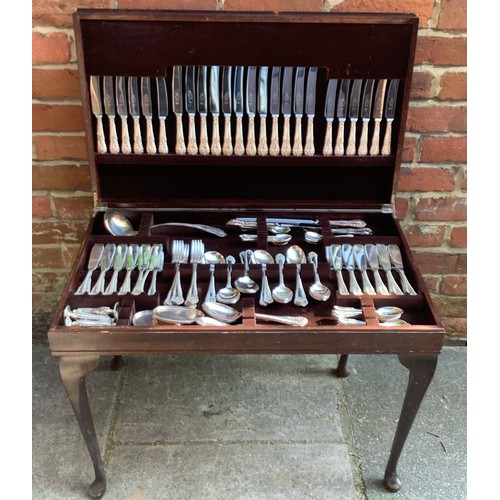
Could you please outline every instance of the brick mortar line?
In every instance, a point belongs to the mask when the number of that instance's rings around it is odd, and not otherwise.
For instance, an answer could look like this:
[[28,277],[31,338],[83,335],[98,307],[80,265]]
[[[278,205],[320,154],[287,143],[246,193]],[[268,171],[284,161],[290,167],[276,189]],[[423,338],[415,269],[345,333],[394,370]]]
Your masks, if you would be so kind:
[[79,137],[86,136],[86,132],[84,131],[32,131],[32,136],[36,137],[41,136],[52,136],[57,137],[66,136],[73,137],[77,136]]
[[439,15],[441,11],[441,0],[434,0],[434,3],[431,18],[429,24],[430,24],[432,28],[436,28],[439,22]]
[[65,69],[78,70],[78,65],[77,61],[71,61],[64,63],[40,63],[32,62],[32,69],[51,70],[63,70]]
[[81,99],[73,98],[62,98],[58,99],[50,98],[44,99],[36,97],[37,98],[32,98],[32,104],[49,105],[73,105],[82,107],[82,103]]
[[462,72],[466,73],[468,66],[466,65],[449,65],[437,64],[423,63],[421,64],[417,64],[414,66],[414,72],[420,72],[415,70],[423,70],[432,72],[442,74],[449,72],[452,70],[455,72]]
[[455,29],[457,30],[428,27],[429,28],[419,28],[418,32],[418,36],[424,38],[429,37],[452,38],[467,38],[467,30],[463,30]]
[[404,162],[406,163],[401,163],[401,168],[409,168],[417,166],[420,168],[435,168],[440,166],[440,164],[443,168],[448,167],[450,168],[455,166],[458,167],[466,166],[468,164],[464,163],[458,162],[455,164],[444,163],[418,162],[417,163],[413,162]]
[[448,99],[442,100],[437,97],[432,97],[430,98],[414,99],[410,99],[409,104],[410,109],[414,108],[427,107],[435,108],[450,107],[467,107],[468,100],[458,100]]
[[32,159],[33,166],[38,166],[42,167],[47,166],[47,167],[52,166],[66,166],[69,161],[73,162],[74,166],[83,167],[89,167],[88,161],[82,160],[42,160]]
[[74,190],[76,191],[60,190],[32,190],[32,194],[40,196],[51,195],[57,198],[71,198],[79,196],[92,196],[92,191]]
[[74,29],[67,27],[61,27],[59,28],[55,26],[51,25],[41,25],[39,26],[37,25],[32,27],[32,33],[48,34],[59,33],[64,33],[69,36],[74,38]]

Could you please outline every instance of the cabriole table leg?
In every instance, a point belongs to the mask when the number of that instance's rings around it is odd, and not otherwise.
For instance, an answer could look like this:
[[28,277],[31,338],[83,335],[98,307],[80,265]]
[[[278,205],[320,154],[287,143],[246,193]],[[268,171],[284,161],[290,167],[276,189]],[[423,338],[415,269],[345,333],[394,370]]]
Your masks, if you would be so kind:
[[85,380],[85,376],[94,370],[98,365],[100,356],[76,356],[74,357],[61,357],[60,362],[60,372],[63,384],[68,396],[75,414],[90,455],[94,467],[95,475],[95,479],[89,489],[89,493],[92,498],[100,498],[104,495],[106,488],[106,482],[104,466],[96,436],[88,399]]
[[397,473],[397,466],[400,455],[420,406],[421,402],[433,377],[437,363],[437,355],[433,356],[423,356],[399,355],[399,360],[409,371],[409,379],[405,398],[403,404],[390,455],[385,472],[384,483],[385,488],[391,492],[398,492],[402,485]]

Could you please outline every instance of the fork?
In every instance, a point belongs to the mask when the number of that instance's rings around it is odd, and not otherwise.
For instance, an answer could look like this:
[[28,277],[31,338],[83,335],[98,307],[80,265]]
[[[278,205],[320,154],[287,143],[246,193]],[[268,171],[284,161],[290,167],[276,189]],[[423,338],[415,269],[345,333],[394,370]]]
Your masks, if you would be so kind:
[[184,299],[180,277],[180,264],[188,261],[190,247],[181,240],[174,240],[172,246],[172,261],[175,265],[175,273],[173,282],[164,302],[165,305],[180,305],[184,303]]
[[198,291],[197,284],[197,268],[198,264],[202,262],[205,251],[204,248],[204,244],[202,240],[193,240],[191,243],[191,256],[190,260],[192,264],[192,275],[191,284],[184,304],[188,307],[195,307],[199,301]]

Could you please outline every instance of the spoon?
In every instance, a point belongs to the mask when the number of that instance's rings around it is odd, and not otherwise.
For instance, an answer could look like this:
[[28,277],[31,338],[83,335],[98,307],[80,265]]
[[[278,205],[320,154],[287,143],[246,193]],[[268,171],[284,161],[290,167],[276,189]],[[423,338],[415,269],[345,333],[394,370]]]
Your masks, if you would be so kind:
[[224,322],[218,320],[211,317],[203,316],[199,316],[201,317],[197,317],[195,321],[197,325],[204,326],[229,326],[229,323]]
[[227,323],[232,323],[241,317],[241,313],[237,310],[230,306],[216,302],[204,302],[202,305],[203,310],[210,316],[215,319],[222,322]]
[[296,265],[296,284],[294,300],[294,304],[300,307],[304,307],[308,305],[308,301],[304,290],[300,274],[301,265],[305,257],[304,251],[298,245],[294,245],[287,249],[286,255],[288,262]]
[[248,276],[249,268],[249,256],[253,254],[252,250],[247,250],[240,253],[240,257],[244,263],[244,276],[240,277],[235,280],[234,285],[241,293],[254,294],[259,290],[259,285],[252,279]]
[[279,224],[279,223],[274,224],[270,223],[272,224],[268,224],[268,231],[274,234],[277,234],[288,233],[291,231],[291,227],[286,225]]
[[323,238],[322,234],[319,233],[315,231],[312,231],[308,230],[310,231],[305,231],[304,237],[306,242],[312,244],[319,244],[320,242]]
[[277,254],[275,259],[279,266],[279,283],[272,291],[272,296],[275,301],[279,303],[286,304],[292,300],[293,296],[293,291],[285,285],[284,280],[284,275],[283,271],[285,262],[285,257],[282,253]]
[[[269,235],[267,238],[268,243],[274,244],[275,246],[285,245],[291,241],[292,236],[288,234],[282,233],[273,235]],[[255,242],[258,240],[258,236],[255,234],[240,234],[239,237],[242,241],[249,242]]]
[[310,296],[316,300],[321,301],[326,301],[330,298],[331,294],[331,290],[325,285],[321,283],[320,278],[318,272],[318,257],[317,253],[313,252],[309,252],[308,257],[308,261],[313,264],[314,278],[314,283],[310,286],[309,291]]
[[216,302],[217,300],[215,284],[215,265],[225,263],[224,256],[220,253],[216,251],[209,251],[204,253],[204,257],[205,261],[210,265],[210,276],[209,287],[204,302]]
[[266,272],[267,268],[267,264],[271,264],[274,263],[274,259],[270,253],[264,250],[257,250],[252,253],[256,262],[261,264],[262,270],[262,276],[261,293],[260,297],[259,304],[264,307],[274,302],[268,280]]
[[237,303],[241,296],[241,293],[237,289],[232,286],[232,282],[231,278],[232,272],[232,267],[235,262],[235,258],[231,255],[226,258],[227,268],[227,279],[226,286],[220,289],[217,293],[216,297],[218,302],[226,304],[232,304]]
[[[384,306],[376,309],[377,317],[380,322],[393,321],[398,320],[404,312],[401,308],[394,306]],[[335,305],[333,309],[334,315],[339,316],[346,318],[358,316],[362,315],[362,310],[358,308],[341,306]]]

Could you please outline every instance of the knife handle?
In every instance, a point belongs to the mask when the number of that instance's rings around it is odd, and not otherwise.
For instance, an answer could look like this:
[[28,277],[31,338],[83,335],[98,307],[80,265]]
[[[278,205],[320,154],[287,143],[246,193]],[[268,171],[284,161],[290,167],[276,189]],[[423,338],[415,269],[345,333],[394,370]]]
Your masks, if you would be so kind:
[[359,146],[358,149],[358,155],[364,156],[367,155],[368,151],[368,120],[363,120],[362,129]]
[[332,143],[333,145],[332,126],[332,121],[329,119],[326,123],[325,139],[324,140],[323,155],[326,156],[331,156],[333,152],[333,148]]
[[396,282],[390,270],[386,270],[385,272],[386,274],[389,292],[393,294],[402,295],[404,295],[402,291]]
[[157,150],[155,142],[154,135],[151,118],[147,118],[146,121],[147,131],[146,129],[147,135],[147,139],[146,150],[148,154],[156,154]]
[[176,146],[175,150],[176,154],[182,155],[186,154],[186,147],[184,137],[182,118],[182,114],[176,114]]
[[307,156],[313,156],[315,152],[314,143],[314,136],[313,134],[314,130],[313,117],[309,117],[307,122],[306,143],[304,149],[304,154]]
[[268,154],[267,134],[266,121],[266,116],[261,116],[260,119],[259,143],[258,148],[258,153],[259,155],[264,156]]
[[392,126],[392,120],[387,120],[386,124],[386,128],[384,138],[381,154],[385,156],[386,156],[390,155],[391,151]]
[[383,282],[379,272],[377,269],[374,269],[373,272],[376,290],[377,294],[385,295],[389,295],[389,292],[387,288]]
[[376,293],[370,281],[366,270],[362,270],[361,273],[362,279],[363,293],[371,295],[375,295]]
[[189,119],[188,138],[187,153],[191,155],[195,155],[198,153],[198,149],[196,137],[195,123],[195,119],[194,115],[189,115]]
[[166,134],[166,130],[165,119],[163,118],[164,119],[159,119],[159,153],[163,154],[167,154],[168,152],[168,147]]
[[371,156],[375,156],[379,155],[380,151],[380,119],[375,119],[374,126],[372,141],[370,149],[370,154]]
[[249,116],[248,123],[247,143],[246,148],[246,155],[255,156],[257,151],[255,140],[255,121],[254,116]]
[[336,271],[338,290],[340,295],[349,295],[349,291],[345,283],[341,270],[337,269]]
[[346,155],[349,156],[354,156],[356,153],[356,129],[357,121],[355,120],[351,120],[350,123],[350,128],[349,132],[348,143],[346,151]]
[[232,138],[231,131],[231,117],[229,116],[225,116],[224,134],[223,151],[223,155],[229,156],[233,154]]
[[302,137],[302,122],[301,117],[296,117],[295,124],[294,142],[292,152],[294,156],[302,156],[303,152]]
[[219,156],[221,153],[220,139],[219,128],[219,117],[214,115],[213,118],[212,135],[211,154],[215,155]]
[[121,149],[122,153],[126,154],[130,154],[132,150],[131,147],[128,128],[127,117],[123,116],[122,118],[121,116],[121,144],[122,142]]
[[349,276],[349,289],[351,294],[356,295],[362,295],[363,293],[356,279],[356,278],[355,274],[353,270],[348,270]]
[[244,155],[245,151],[243,136],[243,132],[242,117],[237,115],[236,120],[236,133],[234,150],[234,154],[240,156]]
[[133,149],[134,153],[138,154],[142,154],[144,151],[139,121],[139,118],[134,118],[134,144]]
[[278,127],[278,117],[273,117],[272,120],[272,125],[271,142],[269,150],[269,154],[272,156],[278,156],[280,152],[279,142]]
[[109,117],[110,142],[109,146],[110,152],[110,153],[115,154],[119,153],[120,151],[115,121],[114,117]]
[[404,293],[412,295],[417,295],[417,294],[409,282],[403,270],[398,268],[397,270],[400,276],[401,281],[402,289]]
[[290,133],[290,119],[287,115],[284,119],[283,130],[283,135],[281,149],[281,155],[284,156],[290,156],[291,152]]
[[205,115],[200,115],[200,138],[199,153],[202,155],[208,155],[210,152],[207,129],[207,123]]
[[345,151],[344,144],[344,120],[340,121],[339,120],[336,142],[334,152],[336,156],[340,156],[344,155]]
[[107,148],[105,140],[103,125],[101,117],[96,117],[97,121],[97,152],[103,154],[107,152]]

